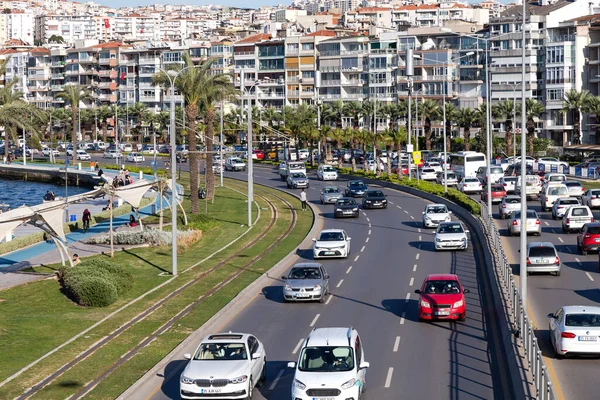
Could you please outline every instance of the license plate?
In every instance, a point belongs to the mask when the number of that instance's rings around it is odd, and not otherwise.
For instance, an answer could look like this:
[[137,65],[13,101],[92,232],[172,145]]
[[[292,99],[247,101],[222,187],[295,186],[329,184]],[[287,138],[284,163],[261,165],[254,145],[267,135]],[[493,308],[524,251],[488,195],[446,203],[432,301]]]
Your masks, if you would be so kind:
[[578,339],[580,341],[597,341],[597,336],[579,336]]
[[538,259],[537,258],[536,263],[540,264],[539,263],[545,264],[549,263],[549,261],[545,259]]
[[333,251],[328,251],[324,252],[324,255],[333,255],[336,253]]
[[598,238],[597,238],[593,240],[597,243],[600,242],[600,239]]
[[350,211],[343,211],[344,214],[351,214],[354,212]]
[[450,311],[435,311],[435,315],[442,316],[448,316],[450,315]]
[[335,398],[331,397],[316,397],[312,398],[312,400],[335,400]]
[[295,295],[297,296],[295,297],[300,298],[307,298],[311,295],[304,293],[299,293]]
[[204,393],[208,394],[213,393],[221,393],[222,391],[222,389],[217,389],[211,388],[209,389],[201,389],[200,393],[204,394]]

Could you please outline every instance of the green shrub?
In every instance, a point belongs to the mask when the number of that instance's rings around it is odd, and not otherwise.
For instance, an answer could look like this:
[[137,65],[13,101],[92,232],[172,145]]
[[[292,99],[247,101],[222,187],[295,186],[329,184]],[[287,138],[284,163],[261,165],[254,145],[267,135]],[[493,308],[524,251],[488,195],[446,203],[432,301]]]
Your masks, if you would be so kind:
[[187,228],[194,230],[198,230],[206,232],[207,231],[216,228],[221,224],[216,220],[205,214],[192,214],[188,216],[188,223]]
[[77,269],[84,269],[87,271],[102,271],[106,272],[115,284],[119,295],[126,293],[132,286],[133,277],[131,273],[121,266],[108,260],[100,259],[90,259],[82,262]]
[[66,273],[63,281],[66,289],[76,302],[80,305],[88,307],[105,307],[115,302],[118,297],[118,291],[116,286],[110,279],[106,279],[102,273],[88,274],[73,272],[80,268],[75,268]]

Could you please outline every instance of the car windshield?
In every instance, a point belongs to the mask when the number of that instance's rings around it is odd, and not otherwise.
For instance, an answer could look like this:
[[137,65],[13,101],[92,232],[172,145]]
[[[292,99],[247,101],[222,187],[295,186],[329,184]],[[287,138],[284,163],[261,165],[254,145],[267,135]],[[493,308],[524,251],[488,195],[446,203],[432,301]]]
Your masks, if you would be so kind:
[[460,294],[460,286],[456,280],[431,280],[426,282],[425,287],[423,292],[427,294]]
[[479,183],[479,180],[476,178],[465,178],[463,181],[463,182],[468,183]]
[[567,314],[565,320],[565,326],[570,326],[591,327],[600,327],[600,315],[596,314]]
[[516,204],[520,203],[520,198],[505,198],[505,203],[510,204]]
[[366,185],[362,182],[350,182],[349,184],[350,188],[355,189],[359,189],[366,188]]
[[600,234],[600,227],[596,226],[592,226],[594,227],[590,227],[587,229],[587,233],[592,234]]
[[463,229],[460,223],[453,223],[451,224],[441,224],[438,228],[438,233],[462,233]]
[[342,232],[322,232],[319,237],[318,241],[340,241],[344,240]]
[[434,169],[430,168],[426,168],[422,169],[422,172],[425,173],[434,173],[435,171]]
[[529,251],[529,257],[546,257],[550,258],[552,257],[556,257],[556,253],[554,248],[552,247],[540,246],[538,247],[531,247]]
[[427,209],[427,213],[430,214],[443,213],[447,213],[447,209],[446,206],[429,206]]
[[581,187],[582,185],[578,182],[565,182],[564,184],[568,187],[570,188],[573,187]]
[[[527,210],[526,216],[528,219],[531,218],[537,218],[537,216],[534,210]],[[520,219],[521,217],[521,211],[513,211],[512,215],[513,219]]]
[[456,177],[455,173],[453,173],[447,172],[446,175],[447,173],[447,178],[448,180],[452,179],[456,179]]
[[321,274],[318,267],[303,267],[301,268],[295,268],[291,270],[288,279],[321,279]]
[[548,194],[550,196],[555,196],[566,195],[567,193],[566,188],[564,187],[554,187],[549,189]]
[[302,173],[293,173],[292,176],[294,178],[305,178],[306,176]]
[[333,172],[337,171],[331,166],[325,166],[324,168],[323,166],[323,171],[326,172]]
[[490,173],[493,174],[503,174],[503,171],[501,167],[493,167],[491,168],[490,169]]
[[290,169],[299,169],[304,168],[304,164],[302,163],[290,163],[289,166]]
[[337,372],[352,371],[354,367],[353,349],[351,347],[341,346],[337,347],[333,346],[325,346],[321,347],[307,347],[302,350],[299,361],[298,370],[305,372]]
[[384,195],[382,191],[370,191],[366,193],[366,197],[384,197]]
[[245,347],[243,343],[202,343],[194,356],[193,360],[207,360],[205,361],[214,360],[224,361],[235,360],[248,360]]
[[512,182],[512,183],[516,182],[517,178],[515,177],[504,177],[504,182]]
[[339,189],[337,188],[329,187],[327,187],[323,189],[323,193],[339,193]]
[[502,186],[496,185],[492,185],[491,190],[495,192],[499,192],[504,191],[504,187]]
[[336,202],[336,205],[340,206],[347,205],[356,205],[356,204],[355,200],[351,199],[341,199]]
[[243,161],[239,158],[232,158],[231,161],[233,163],[242,163]]

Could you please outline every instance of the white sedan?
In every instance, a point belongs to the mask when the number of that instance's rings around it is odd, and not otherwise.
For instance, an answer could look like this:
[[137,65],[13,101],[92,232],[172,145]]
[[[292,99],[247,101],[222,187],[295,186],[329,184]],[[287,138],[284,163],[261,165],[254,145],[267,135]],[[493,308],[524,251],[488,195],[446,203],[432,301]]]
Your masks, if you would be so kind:
[[433,168],[429,168],[423,167],[423,168],[419,170],[419,178],[423,180],[428,180],[435,181],[437,177],[437,173],[436,172]]
[[555,352],[556,358],[561,358],[573,354],[600,354],[600,307],[592,306],[564,306],[554,313],[548,314],[549,324],[550,340]]
[[343,229],[329,229],[321,231],[318,238],[314,238],[313,253],[314,259],[320,258],[337,257],[347,258],[350,252],[350,243],[351,239]]
[[600,208],[600,189],[588,189],[584,194],[582,197],[582,203],[583,205],[587,205],[590,209],[595,208]]
[[86,161],[90,161],[91,159],[90,155],[84,150],[77,150],[77,159],[79,160]]
[[470,193],[480,193],[483,189],[481,181],[475,177],[464,177],[457,185],[457,189],[465,194]]
[[467,235],[469,231],[465,229],[461,222],[441,222],[439,225],[434,235],[435,250],[467,250],[468,246],[468,239]]
[[42,150],[42,154],[48,157],[49,155],[50,157],[51,151],[53,156],[59,156],[60,154],[58,150],[54,149],[52,150],[48,148],[43,148]]
[[136,163],[139,162],[143,162],[145,161],[145,157],[140,153],[136,152],[132,152],[127,155],[126,160],[128,162],[132,162]]
[[423,212],[423,224],[424,228],[433,228],[438,227],[440,223],[445,222],[450,222],[452,212],[447,209],[446,205],[442,204],[428,204],[425,208]]

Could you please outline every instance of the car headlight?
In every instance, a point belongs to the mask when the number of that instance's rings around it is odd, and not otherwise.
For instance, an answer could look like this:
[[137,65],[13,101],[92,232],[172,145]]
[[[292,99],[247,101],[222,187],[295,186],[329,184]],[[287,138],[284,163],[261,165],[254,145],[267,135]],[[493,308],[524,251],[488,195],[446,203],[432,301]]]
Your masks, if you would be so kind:
[[369,200],[365,200],[365,203],[369,203],[370,205],[371,201]]
[[463,241],[461,242],[467,242],[467,238],[465,237],[464,236],[461,240]]
[[421,300],[420,303],[421,307],[430,308],[431,308],[431,307],[430,303],[424,300]]
[[387,199],[383,199],[382,202],[382,203],[386,203],[387,201]]
[[284,289],[288,291],[292,290],[290,285],[289,284],[285,284]]
[[455,308],[462,307],[464,303],[463,304],[463,300],[458,300],[460,301],[455,302],[453,306],[453,308]]
[[435,239],[436,242],[441,242],[441,238],[440,240],[437,236]]
[[336,212],[342,212],[342,209],[340,208],[336,208]]
[[346,389],[350,388],[354,386],[356,382],[356,379],[354,378],[351,379],[343,383],[341,386],[342,389]]
[[227,380],[232,384],[237,384],[246,382],[248,377],[247,375],[242,375],[244,376],[240,376],[232,379]]
[[431,218],[428,216],[426,216],[426,220],[429,221],[431,221]]
[[320,290],[321,288],[321,284],[316,284],[314,287],[315,290]]
[[445,219],[446,222],[450,222],[451,221],[451,217],[449,216],[448,215]]
[[181,375],[181,383],[186,384],[194,384],[195,380],[191,378],[187,377],[183,375]]
[[351,210],[355,211],[358,211],[358,208],[356,207]]
[[294,385],[297,389],[304,390],[306,389],[306,385],[300,381],[296,379],[294,379]]

